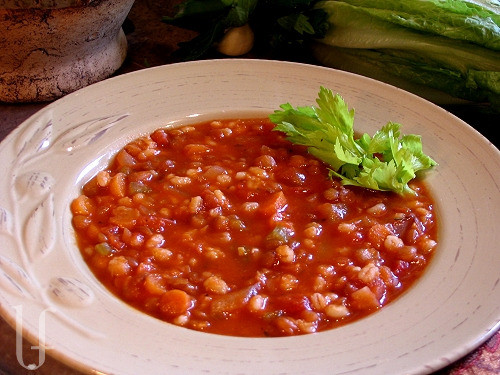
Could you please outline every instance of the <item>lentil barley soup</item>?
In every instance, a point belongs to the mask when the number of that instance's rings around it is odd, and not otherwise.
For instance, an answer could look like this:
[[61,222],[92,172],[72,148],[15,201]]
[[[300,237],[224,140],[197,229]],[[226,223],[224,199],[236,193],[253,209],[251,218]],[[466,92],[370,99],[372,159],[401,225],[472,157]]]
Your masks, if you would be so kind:
[[123,300],[146,313],[174,324],[201,331],[238,336],[281,336],[311,333],[349,323],[376,311],[406,290],[424,271],[436,246],[436,222],[432,199],[421,181],[415,180],[410,184],[416,195],[402,195],[346,186],[328,176],[328,168],[307,153],[304,147],[291,145],[282,133],[271,131],[274,125],[266,119],[239,119],[207,122],[173,129],[161,129],[130,143],[118,152],[109,168],[100,172],[83,187],[82,194],[72,202],[73,223],[82,255],[98,279]]

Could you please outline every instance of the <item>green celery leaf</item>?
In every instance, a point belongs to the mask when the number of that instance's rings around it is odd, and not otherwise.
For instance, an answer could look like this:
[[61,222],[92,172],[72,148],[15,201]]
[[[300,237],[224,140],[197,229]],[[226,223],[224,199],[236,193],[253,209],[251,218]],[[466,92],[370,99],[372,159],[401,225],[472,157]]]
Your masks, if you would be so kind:
[[179,49],[176,54],[184,60],[194,60],[199,58],[203,56],[210,49],[214,42],[220,39],[224,32],[225,28],[222,22],[217,22],[212,25],[203,32],[198,35],[192,39],[188,41],[179,43]]
[[306,146],[309,153],[321,160],[330,166],[330,177],[334,176],[340,178],[344,184],[354,185],[376,190],[383,190],[394,191],[401,194],[413,192],[407,183],[415,178],[418,171],[430,168],[437,163],[423,152],[421,138],[416,135],[400,135],[400,123],[389,122],[371,137],[367,134],[363,134],[360,138],[354,140],[354,110],[350,110],[342,97],[338,94],[334,95],[331,90],[321,87],[316,102],[318,106],[302,107],[294,108],[291,104],[287,103],[280,106],[281,110],[277,110],[269,116],[270,120],[277,125],[272,130],[284,132],[288,140],[296,144]]
[[225,20],[225,26],[228,28],[233,27],[237,27],[242,26],[247,23],[258,2],[257,0],[233,0],[227,2],[230,3],[231,7]]
[[192,30],[201,32],[212,25],[214,21],[219,19],[227,13],[228,9],[228,5],[221,0],[186,0],[177,6],[177,12],[173,17],[163,16],[162,21],[173,25]]
[[303,34],[314,34],[315,32],[314,28],[309,21],[307,16],[303,14],[292,14],[280,18],[276,21],[282,28],[290,32],[295,31],[302,35]]
[[191,30],[197,31],[200,35],[193,42],[189,41],[179,43],[180,51],[176,54],[185,59],[190,59],[202,57],[218,42],[223,38],[224,30],[249,24],[255,35],[255,48],[260,48],[269,56],[279,56],[282,60],[288,53],[297,56],[302,54],[306,57],[309,52],[307,42],[314,39],[324,38],[329,27],[327,19],[327,14],[324,10],[314,8],[315,0],[185,0],[178,5],[176,14],[172,17],[166,16],[162,18],[163,22]]

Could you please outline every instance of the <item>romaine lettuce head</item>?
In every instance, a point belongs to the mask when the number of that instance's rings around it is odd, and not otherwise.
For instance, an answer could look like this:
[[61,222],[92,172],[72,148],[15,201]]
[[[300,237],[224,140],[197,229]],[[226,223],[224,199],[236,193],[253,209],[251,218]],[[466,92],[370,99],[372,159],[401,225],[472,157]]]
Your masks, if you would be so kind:
[[[392,77],[442,91],[463,99],[482,102],[489,102],[500,109],[500,7],[497,2],[453,0],[346,0],[344,1],[322,1],[316,5],[328,12],[331,26],[326,36],[313,49],[316,58],[323,64],[337,68],[348,65],[350,70],[358,73],[364,70],[370,76],[378,79],[382,76]],[[349,64],[343,64],[341,59],[349,58]],[[356,68],[356,60],[362,68]],[[390,79],[383,79],[392,83]]]

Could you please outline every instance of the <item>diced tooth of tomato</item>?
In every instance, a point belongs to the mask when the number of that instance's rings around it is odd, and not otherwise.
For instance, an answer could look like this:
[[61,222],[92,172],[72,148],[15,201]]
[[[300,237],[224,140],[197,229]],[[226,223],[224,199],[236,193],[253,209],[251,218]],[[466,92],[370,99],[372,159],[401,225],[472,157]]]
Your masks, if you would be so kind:
[[368,310],[377,308],[381,306],[380,302],[375,294],[370,289],[368,286],[366,286],[357,290],[351,294],[351,305],[358,309],[363,310],[363,309]]
[[255,284],[246,288],[228,293],[224,295],[218,296],[214,298],[211,305],[211,309],[212,313],[217,315],[224,313],[229,313],[235,311],[244,307],[252,296],[256,295],[260,288],[259,284]]
[[277,302],[275,307],[283,311],[287,314],[294,316],[298,315],[304,311],[311,310],[310,301],[306,296],[288,295],[284,296],[277,297],[276,302]]
[[193,302],[190,296],[185,292],[181,290],[177,289],[173,289],[164,293],[161,297],[159,302],[159,306],[160,310],[165,316],[169,317],[173,317],[178,316],[184,314],[193,306]]
[[276,193],[274,193],[270,199],[265,203],[261,206],[262,211],[265,215],[270,216],[274,215],[279,212],[282,212],[285,208],[286,210],[287,202],[286,197],[282,191]]
[[392,235],[393,233],[389,228],[387,225],[378,224],[374,224],[370,229],[368,233],[368,238],[372,244],[376,249],[380,249],[382,246],[385,240],[388,235]]
[[109,186],[110,191],[113,196],[120,198],[125,196],[126,192],[126,176],[125,174],[120,172],[113,176],[111,179]]
[[283,220],[283,213],[287,207],[288,203],[284,194],[281,190],[280,192],[274,193],[269,200],[260,206],[261,212],[267,217],[269,217],[271,222],[277,222]]
[[164,147],[168,146],[169,142],[168,136],[167,132],[163,129],[159,129],[161,130],[157,130],[151,134],[151,138],[159,145]]

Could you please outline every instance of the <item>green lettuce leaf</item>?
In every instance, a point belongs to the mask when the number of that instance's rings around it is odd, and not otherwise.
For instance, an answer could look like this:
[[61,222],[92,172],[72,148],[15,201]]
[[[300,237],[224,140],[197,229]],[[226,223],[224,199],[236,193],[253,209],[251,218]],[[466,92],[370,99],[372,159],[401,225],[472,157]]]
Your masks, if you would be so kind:
[[[394,76],[417,85],[427,86],[466,100],[489,102],[500,109],[500,7],[496,1],[464,0],[401,0],[397,1],[383,0],[345,0],[318,2],[317,7],[326,11],[331,26],[325,37],[313,46],[313,52],[317,60],[325,65],[359,73],[375,78]],[[382,79],[386,82],[398,85],[396,80]],[[373,71],[368,67],[369,63],[374,66]]]
[[337,11],[339,7],[350,6],[352,12],[369,16],[380,21],[427,33],[438,35],[453,39],[469,41],[493,50],[500,50],[500,6],[498,2],[490,1],[444,0],[345,0],[341,1],[323,1],[319,6],[332,14]]
[[380,50],[349,48],[338,48],[321,43],[317,43],[312,48],[313,54],[324,64],[331,67],[371,77],[379,80],[425,96],[428,88],[435,89],[455,97],[477,102],[489,102],[493,107],[500,108],[500,72],[469,69],[463,72],[434,63],[423,61],[417,57],[412,58],[398,50]]

